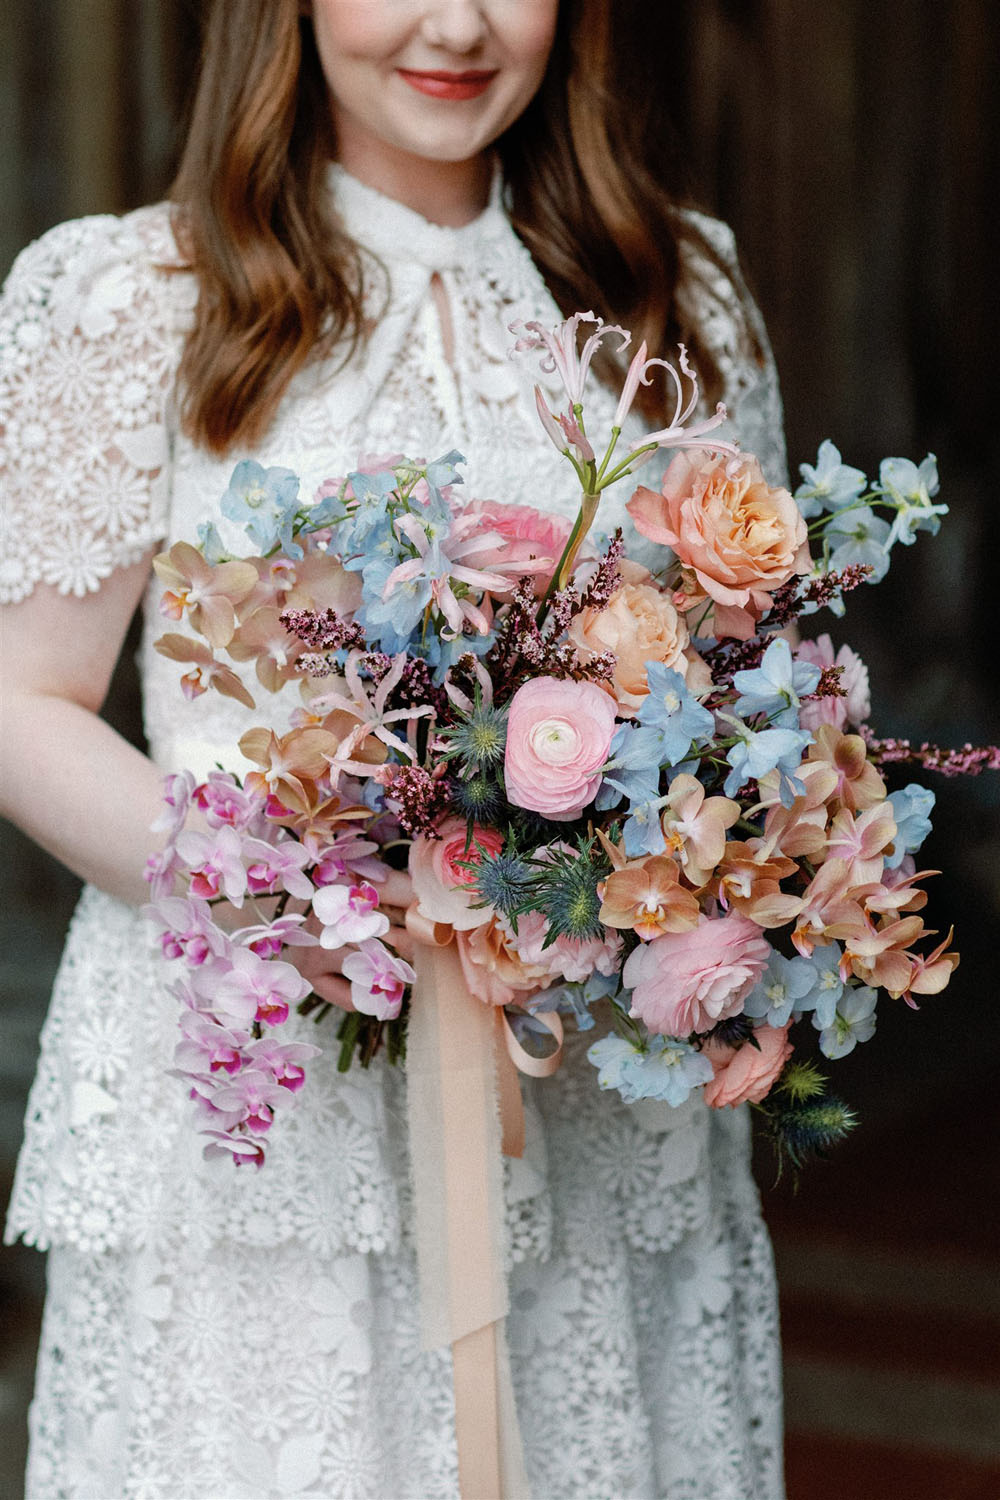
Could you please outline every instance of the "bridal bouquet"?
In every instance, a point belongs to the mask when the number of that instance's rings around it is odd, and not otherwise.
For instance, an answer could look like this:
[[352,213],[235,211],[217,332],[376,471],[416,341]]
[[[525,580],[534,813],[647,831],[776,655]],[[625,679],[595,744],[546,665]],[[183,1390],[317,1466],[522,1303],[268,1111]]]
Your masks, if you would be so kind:
[[[639,350],[629,365],[609,435],[588,434],[585,411],[587,371],[601,341],[629,335],[581,313],[551,331],[533,323],[516,327],[518,352],[536,352],[565,385],[566,409],[554,414],[537,391],[542,427],[575,471],[583,498],[575,524],[535,509],[462,496],[458,452],[429,463],[396,456],[364,461],[302,503],[294,472],[241,462],[220,505],[224,517],[245,525],[255,556],[229,557],[214,526],[157,558],[165,614],[196,632],[164,634],[156,648],[188,668],[180,681],[188,698],[212,689],[255,707],[235,664],[250,664],[267,694],[299,681],[301,702],[281,724],[250,728],[238,744],[252,771],[168,778],[165,848],[148,869],[165,955],[178,961],[182,1036],[175,1061],[200,1109],[209,1151],[260,1164],[274,1114],[293,1102],[316,1048],[281,1036],[290,1011],[328,1012],[288,956],[300,944],[341,950],[355,1010],[340,1019],[340,1067],[403,1054],[413,967],[391,945],[381,889],[389,867],[409,868],[416,900],[410,916],[455,943],[469,992],[504,1013],[511,1048],[528,1057],[545,1052],[563,1014],[600,1033],[587,1052],[601,1087],[678,1106],[698,1088],[711,1106],[755,1103],[782,1151],[796,1163],[840,1137],[854,1121],[807,1053],[837,1060],[874,1034],[879,997],[912,1004],[945,988],[959,957],[923,927],[924,879],[913,858],[929,830],[934,794],[915,782],[890,791],[880,768],[891,760],[952,772],[1000,766],[997,748],[946,752],[874,737],[864,663],[824,635],[795,645],[782,628],[884,575],[892,546],[939,527],[936,463],[886,459],[874,484],[826,442],[795,495],[767,484],[757,460],[717,435],[725,410],[697,420],[698,385],[683,348],[676,367]],[[659,449],[676,450],[657,489],[638,487],[626,507],[645,547],[629,557],[620,534],[594,542],[601,495]],[[637,390],[661,368],[676,398],[672,422],[631,445],[621,431]],[[215,920],[222,902],[247,919],[233,928]]]

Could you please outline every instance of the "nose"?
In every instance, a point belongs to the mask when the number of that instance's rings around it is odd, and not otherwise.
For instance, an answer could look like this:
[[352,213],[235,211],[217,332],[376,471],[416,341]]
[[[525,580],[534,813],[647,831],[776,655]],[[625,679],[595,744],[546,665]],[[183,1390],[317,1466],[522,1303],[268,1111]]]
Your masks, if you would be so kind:
[[438,0],[427,5],[422,28],[424,37],[427,43],[455,53],[470,53],[477,49],[487,37],[488,25],[481,0]]

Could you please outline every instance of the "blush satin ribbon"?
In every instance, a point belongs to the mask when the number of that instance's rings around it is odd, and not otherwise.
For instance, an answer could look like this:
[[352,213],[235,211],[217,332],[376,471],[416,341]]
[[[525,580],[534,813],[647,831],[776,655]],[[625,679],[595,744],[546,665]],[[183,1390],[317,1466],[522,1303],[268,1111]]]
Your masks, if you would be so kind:
[[561,1060],[562,1023],[555,1012],[535,1017],[554,1037],[557,1049],[544,1059],[531,1056],[516,1040],[502,1008],[482,1003],[468,989],[449,925],[429,922],[411,907],[405,923],[417,942],[413,962],[416,976],[407,1033],[407,1098],[423,1348],[452,1345],[460,1493],[463,1500],[529,1500],[504,1327],[509,1301],[506,1280],[502,1154],[523,1155],[525,1127],[517,1070],[539,1077],[555,1072]]

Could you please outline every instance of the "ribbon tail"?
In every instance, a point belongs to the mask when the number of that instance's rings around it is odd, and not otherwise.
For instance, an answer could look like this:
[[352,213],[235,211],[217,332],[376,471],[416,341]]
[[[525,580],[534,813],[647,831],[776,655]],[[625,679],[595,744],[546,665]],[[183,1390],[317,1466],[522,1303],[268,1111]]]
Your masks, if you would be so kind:
[[509,1305],[504,1265],[505,1232],[497,1060],[500,1052],[495,1010],[470,995],[454,945],[431,947],[418,942],[414,957],[416,979],[407,1039],[407,1092],[423,1347],[453,1346],[457,1435],[462,1500],[517,1500],[527,1495],[503,1323]]

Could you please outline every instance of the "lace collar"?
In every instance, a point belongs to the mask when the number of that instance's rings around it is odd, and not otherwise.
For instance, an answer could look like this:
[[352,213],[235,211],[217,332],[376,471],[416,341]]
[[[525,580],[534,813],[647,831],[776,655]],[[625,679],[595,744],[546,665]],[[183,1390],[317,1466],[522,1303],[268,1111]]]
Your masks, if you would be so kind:
[[454,270],[482,262],[484,253],[491,244],[511,236],[511,227],[502,207],[503,193],[499,169],[494,172],[488,204],[475,219],[460,227],[441,226],[348,173],[339,163],[330,163],[329,182],[338,214],[346,230],[355,241],[385,261],[404,261],[421,265],[432,271]]

